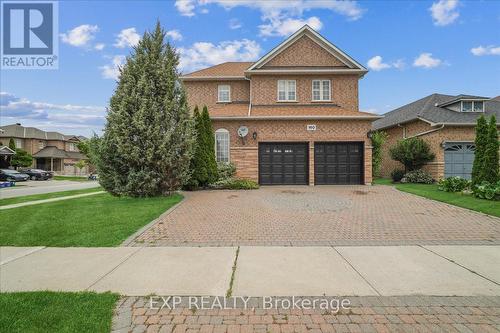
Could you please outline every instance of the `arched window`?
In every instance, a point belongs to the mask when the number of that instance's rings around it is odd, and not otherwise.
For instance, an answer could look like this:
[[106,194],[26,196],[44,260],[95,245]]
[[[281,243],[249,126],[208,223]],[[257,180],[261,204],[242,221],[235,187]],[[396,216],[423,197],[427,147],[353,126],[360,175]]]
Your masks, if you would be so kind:
[[225,129],[218,129],[215,133],[215,145],[216,161],[219,162],[229,162],[229,150],[230,144],[229,131]]

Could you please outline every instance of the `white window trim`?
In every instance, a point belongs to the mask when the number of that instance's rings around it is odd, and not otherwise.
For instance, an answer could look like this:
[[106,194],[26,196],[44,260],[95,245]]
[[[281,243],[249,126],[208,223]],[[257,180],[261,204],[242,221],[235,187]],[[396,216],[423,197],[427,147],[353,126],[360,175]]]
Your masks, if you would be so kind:
[[[331,80],[329,80],[315,79],[311,81],[311,100],[314,102],[331,102],[332,100],[332,93]],[[319,81],[320,83],[320,99],[314,99],[314,90],[313,88],[315,80],[316,82]],[[323,83],[324,81],[328,81],[329,83],[329,99],[323,99]]]
[[[215,137],[215,148],[214,146],[215,153],[215,157],[217,162],[220,163],[220,162],[225,163],[230,163],[231,160],[230,155],[230,144],[231,146],[230,138],[230,134],[228,130],[224,128],[221,128],[216,130],[214,135]],[[223,161],[217,161],[217,134],[219,133],[223,133],[227,134],[228,145],[228,149],[227,153],[228,157],[228,161],[227,162]]]
[[[218,85],[217,98],[218,102],[221,103],[230,103],[231,101],[231,86],[229,85]],[[220,99],[221,87],[228,87],[228,93],[229,99],[227,100],[222,100]]]
[[[277,102],[297,102],[297,85],[296,80],[277,80]],[[292,81],[296,84],[294,84],[295,90],[295,99],[293,100],[288,99],[280,100],[279,95],[279,83],[280,81],[284,81],[287,82]],[[287,99],[289,91],[288,88],[288,83],[286,83],[285,86],[285,96]]]
[[[460,105],[460,112],[469,113],[484,113],[485,103],[485,101],[481,100],[482,101],[476,100],[461,100]],[[463,102],[470,102],[472,103],[472,107],[471,111],[463,111]],[[482,110],[480,111],[475,111],[474,106],[475,102],[481,102],[482,104]]]

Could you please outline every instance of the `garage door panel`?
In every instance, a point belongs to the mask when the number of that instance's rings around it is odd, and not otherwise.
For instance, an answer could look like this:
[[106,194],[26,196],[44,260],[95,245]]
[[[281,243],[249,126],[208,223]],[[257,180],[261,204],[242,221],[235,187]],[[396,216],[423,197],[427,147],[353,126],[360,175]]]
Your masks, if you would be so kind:
[[468,143],[447,143],[445,146],[444,156],[445,166],[445,177],[449,177],[456,176],[461,177],[467,179],[471,179],[472,166],[474,158],[474,152],[475,148],[474,144]]
[[295,184],[307,184],[308,182],[308,147],[308,143],[259,143],[259,182],[264,185]]
[[362,184],[363,176],[363,143],[324,142],[315,144],[314,156],[315,164],[315,182],[317,185],[328,184]]

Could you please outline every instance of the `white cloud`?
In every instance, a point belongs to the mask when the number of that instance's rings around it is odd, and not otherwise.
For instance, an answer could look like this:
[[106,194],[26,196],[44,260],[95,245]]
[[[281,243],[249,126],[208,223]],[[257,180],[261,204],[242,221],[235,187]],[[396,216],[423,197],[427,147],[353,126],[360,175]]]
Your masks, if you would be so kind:
[[287,36],[295,32],[307,24],[308,25],[315,30],[321,30],[323,25],[318,17],[313,16],[305,20],[301,19],[297,19],[280,17],[276,17],[270,18],[268,24],[259,25],[260,31],[261,36]]
[[476,56],[493,55],[500,55],[500,46],[499,46],[490,45],[485,47],[481,46],[480,46],[473,48],[470,50],[472,54]]
[[[102,128],[104,124],[106,112],[105,107],[97,106],[86,106],[66,104],[59,104],[43,102],[37,102],[31,101],[25,98],[20,98],[7,92],[0,92],[0,109],[2,117],[2,124],[16,123],[20,123],[25,126],[32,126],[46,130],[56,131],[60,131],[66,134],[77,134],[90,135],[92,131],[99,132]],[[67,130],[72,130],[72,133],[66,133]]]
[[217,45],[209,42],[200,42],[194,43],[190,48],[179,48],[178,51],[180,55],[180,62],[179,66],[182,71],[187,72],[193,71],[202,68],[229,61],[252,61],[257,60],[261,52],[261,47],[257,42],[246,39],[241,40],[224,41]]
[[417,67],[421,67],[429,69],[432,68],[437,67],[443,64],[443,61],[437,58],[433,58],[431,53],[422,53],[414,60],[413,65],[413,66]]
[[242,27],[242,23],[236,18],[232,18],[229,22],[229,28],[233,30],[238,29]]
[[381,56],[375,56],[368,60],[367,64],[368,68],[369,68],[375,71],[380,71],[384,69],[390,68],[392,66],[389,64],[385,63],[384,64]]
[[171,38],[171,39],[175,41],[179,41],[183,39],[183,37],[179,30],[171,30],[166,32],[166,36]]
[[136,28],[132,27],[131,28],[127,28],[122,30],[121,31],[118,35],[115,43],[114,46],[118,48],[132,47],[137,45],[140,40],[140,35],[136,32]]
[[60,35],[63,42],[76,47],[88,48],[93,40],[95,39],[95,35],[99,30],[98,25],[92,25],[84,24],[86,25],[81,25],[74,28]]
[[454,22],[459,16],[458,7],[459,3],[458,0],[440,0],[433,3],[429,9],[435,25],[440,26],[445,26],[450,24]]
[[119,68],[125,64],[126,58],[124,55],[117,55],[112,58],[111,64],[106,65],[99,67],[100,68],[102,77],[106,79],[112,79],[117,80],[119,77],[120,73]]
[[345,16],[350,20],[356,20],[362,17],[365,10],[359,6],[358,2],[354,1],[326,0],[269,0],[265,1],[251,0],[177,0],[175,5],[180,14],[186,16],[194,16],[196,7],[203,7],[212,4],[218,5],[228,10],[239,6],[260,10],[263,23],[260,27],[262,36],[282,36],[286,30],[290,34],[291,26],[300,27],[306,23],[321,28],[321,21],[316,17],[312,17],[306,20],[303,18],[304,12],[317,9],[322,10],[329,10],[338,14]]
[[394,68],[402,70],[405,66],[405,63],[403,59],[399,59],[394,62],[390,63],[385,63],[383,62],[383,58],[381,56],[377,55],[368,60],[367,64],[368,68],[375,71],[379,71],[390,68]]
[[94,49],[99,50],[99,51],[104,49],[105,45],[104,43],[98,43],[94,45]]
[[176,0],[175,5],[175,6],[180,13],[181,15],[190,17],[195,15],[194,12],[195,4],[195,0]]

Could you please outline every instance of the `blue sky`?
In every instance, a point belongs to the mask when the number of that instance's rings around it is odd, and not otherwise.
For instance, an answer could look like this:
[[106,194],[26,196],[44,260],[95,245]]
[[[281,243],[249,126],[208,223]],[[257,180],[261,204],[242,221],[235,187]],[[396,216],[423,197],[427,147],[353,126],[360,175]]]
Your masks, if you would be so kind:
[[170,40],[178,49],[181,55],[182,70],[186,72],[226,61],[249,61],[256,60],[307,22],[333,43],[371,70],[360,82],[360,110],[382,113],[435,92],[450,94],[473,94],[492,97],[500,95],[500,1],[374,1],[284,0],[261,2],[254,0],[174,0],[168,1],[61,1],[59,5],[59,70],[1,70],[1,124],[19,123],[70,134],[90,135],[95,130],[98,134],[104,123],[105,108],[116,84],[116,67],[130,51],[130,47],[146,29],[151,29],[158,18],[169,33]]

